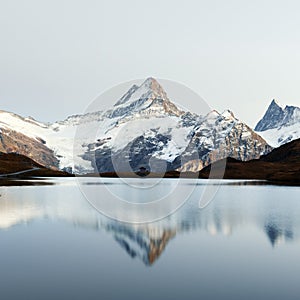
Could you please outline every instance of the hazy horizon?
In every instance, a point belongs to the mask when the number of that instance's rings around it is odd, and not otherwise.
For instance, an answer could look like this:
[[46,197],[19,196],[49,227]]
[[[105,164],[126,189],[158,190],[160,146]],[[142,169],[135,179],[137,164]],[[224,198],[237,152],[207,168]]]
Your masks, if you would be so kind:
[[70,115],[83,113],[91,101],[98,95],[118,84],[136,79],[151,77],[168,79],[184,84],[202,97],[214,109],[220,112],[231,109],[237,117],[253,127],[263,115],[271,101],[275,99],[283,105],[293,105],[300,106],[300,91],[298,87],[300,71],[300,40],[298,32],[300,21],[298,14],[300,3],[296,1],[279,2],[269,1],[188,1],[116,1],[74,1],[68,0],[45,2],[30,0],[25,2],[17,1],[0,1],[0,32],[2,40],[0,51],[0,75],[1,87],[0,92],[1,110],[7,110],[25,116],[31,116],[43,122],[51,122],[64,119]]

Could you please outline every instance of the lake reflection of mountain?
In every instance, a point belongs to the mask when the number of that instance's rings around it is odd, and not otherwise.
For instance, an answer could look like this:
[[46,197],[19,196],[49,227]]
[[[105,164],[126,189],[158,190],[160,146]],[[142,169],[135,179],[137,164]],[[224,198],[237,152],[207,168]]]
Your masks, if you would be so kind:
[[[23,187],[2,187],[0,191],[0,230],[18,229],[16,226],[28,226],[36,220],[51,221],[62,221],[72,225],[77,228],[83,228],[94,231],[103,230],[111,234],[118,244],[127,252],[130,257],[140,259],[146,266],[154,263],[166,249],[167,245],[172,239],[179,238],[180,234],[191,231],[202,231],[212,235],[234,236],[236,230],[242,232],[250,227],[265,233],[272,246],[276,246],[281,243],[291,242],[299,238],[300,222],[300,203],[296,202],[298,189],[291,187],[247,186],[234,186],[226,185],[222,186],[214,200],[209,206],[202,210],[198,208],[199,193],[195,192],[189,201],[174,214],[160,221],[152,223],[139,225],[132,225],[115,221],[100,214],[94,209],[89,204],[82,196],[73,179],[58,180],[59,184],[51,186]],[[288,192],[291,197],[285,197]],[[143,189],[142,193],[147,193]]]

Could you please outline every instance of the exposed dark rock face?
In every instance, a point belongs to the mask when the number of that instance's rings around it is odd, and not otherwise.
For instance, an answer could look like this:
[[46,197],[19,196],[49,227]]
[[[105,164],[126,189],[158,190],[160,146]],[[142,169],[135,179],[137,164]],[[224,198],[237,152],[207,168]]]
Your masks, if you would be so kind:
[[264,116],[258,123],[254,129],[273,147],[278,147],[291,141],[300,138],[300,108],[295,106],[287,106],[283,107],[279,106],[277,102],[274,99],[271,103]]
[[271,103],[262,119],[259,121],[255,128],[255,131],[260,132],[272,129],[283,127],[287,127],[295,124],[298,123],[300,124],[300,108],[295,106],[285,106],[285,109],[278,105],[278,104],[274,99]]
[[163,149],[166,144],[170,141],[171,137],[158,134],[156,136],[150,137],[139,136],[131,142],[123,149],[113,153],[111,149],[106,147],[92,151],[86,154],[85,158],[91,160],[96,171],[100,173],[113,172],[139,172],[140,168],[144,168],[152,172],[163,173],[171,168],[167,162],[154,157],[155,154]]
[[280,126],[286,115],[284,109],[278,105],[278,103],[274,100],[273,99],[265,114],[261,120],[258,123],[255,128],[255,131],[264,131],[270,129],[276,128]]

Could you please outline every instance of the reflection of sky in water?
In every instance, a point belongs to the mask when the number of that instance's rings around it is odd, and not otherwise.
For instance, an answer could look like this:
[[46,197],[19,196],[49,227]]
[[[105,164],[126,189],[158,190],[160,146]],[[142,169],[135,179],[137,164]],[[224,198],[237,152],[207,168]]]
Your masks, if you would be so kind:
[[[39,281],[37,272],[42,272],[42,266],[48,273],[47,278],[55,281],[54,275],[67,283],[63,288],[57,281],[55,285],[65,291],[71,287],[76,290],[73,280],[82,280],[81,284],[88,286],[93,296],[101,285],[103,297],[111,295],[111,299],[116,299],[122,295],[114,291],[109,294],[108,288],[114,281],[125,299],[139,299],[135,292],[149,291],[146,298],[170,296],[177,300],[184,296],[183,290],[191,298],[228,296],[238,300],[242,291],[254,297],[279,299],[284,291],[286,300],[300,289],[294,278],[300,275],[299,258],[300,203],[298,199],[299,187],[263,186],[248,185],[242,186],[223,185],[212,203],[204,209],[198,209],[199,193],[203,187],[197,187],[191,198],[174,214],[158,222],[141,225],[132,225],[118,222],[105,217],[94,210],[81,194],[73,179],[62,179],[58,185],[30,187],[1,187],[0,192],[0,240],[2,247],[2,256],[0,262],[7,275],[5,280],[7,289],[18,277],[8,265],[28,275],[27,284],[33,279]],[[169,182],[163,180],[160,188],[166,192],[170,186]],[[29,276],[25,271],[26,260],[34,272]],[[145,286],[143,291],[140,285],[142,278],[154,287]],[[74,293],[68,290],[72,297],[83,296],[80,292]],[[121,192],[123,188],[115,184],[117,192]],[[42,284],[36,290],[45,291]],[[213,288],[212,283],[218,284],[218,289]],[[147,188],[141,192],[143,198]],[[64,270],[51,269],[55,266]],[[161,288],[153,290],[156,285]],[[187,185],[189,181],[181,181]],[[34,292],[28,287],[28,291]]]
[[[78,227],[89,228],[93,230],[102,228],[110,232],[125,232],[132,237],[131,231],[158,240],[166,230],[175,233],[194,230],[204,230],[211,235],[222,234],[227,236],[232,234],[235,229],[245,229],[250,226],[264,231],[272,245],[297,238],[300,227],[300,204],[297,200],[298,187],[250,186],[235,186],[225,185],[221,187],[213,202],[204,209],[198,209],[198,203],[203,187],[202,183],[195,188],[190,199],[174,214],[160,221],[147,224],[132,225],[115,221],[100,214],[91,207],[81,194],[73,179],[64,179],[59,181],[59,185],[49,186],[1,188],[0,209],[0,229],[8,229],[14,225],[23,224],[29,225],[32,220],[61,220]],[[155,190],[151,184],[140,190],[135,189],[135,200],[151,201],[157,197],[170,193],[178,183],[170,180],[163,180]],[[117,194],[123,193],[128,201],[134,189],[129,189],[121,184],[119,180],[106,179],[111,183],[109,190]],[[98,182],[90,179],[83,179],[93,187],[96,183],[99,197],[101,199],[101,188],[106,190],[107,186],[97,184]],[[188,179],[179,183],[182,187],[191,185]],[[173,197],[181,197],[178,193]]]
[[85,192],[87,189],[91,189],[93,194],[97,195],[94,197],[98,197],[98,193],[105,190],[105,186],[107,191],[107,196],[112,198],[114,197],[133,203],[146,203],[150,202],[155,201],[161,197],[165,197],[173,192],[177,187],[180,180],[174,179],[166,181],[162,184],[162,179],[147,179],[147,180],[140,178],[137,179],[125,178],[127,180],[123,182],[124,179],[94,178],[87,183],[85,178],[78,178],[79,182],[83,181],[81,189]]

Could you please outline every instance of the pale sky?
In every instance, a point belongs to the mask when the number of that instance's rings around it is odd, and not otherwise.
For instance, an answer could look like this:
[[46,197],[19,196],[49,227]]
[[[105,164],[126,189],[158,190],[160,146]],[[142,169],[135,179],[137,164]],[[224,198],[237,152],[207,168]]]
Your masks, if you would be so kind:
[[238,118],[254,126],[274,97],[283,104],[300,105],[300,1],[238,0],[217,1],[187,0],[106,0],[53,0],[49,1],[35,0],[0,0],[0,109],[13,111],[24,116],[31,116],[42,121],[53,121],[63,119],[69,115],[81,113],[97,95],[122,82],[151,76],[177,81],[187,86],[204,98],[210,106],[221,112],[227,108],[232,110]]

